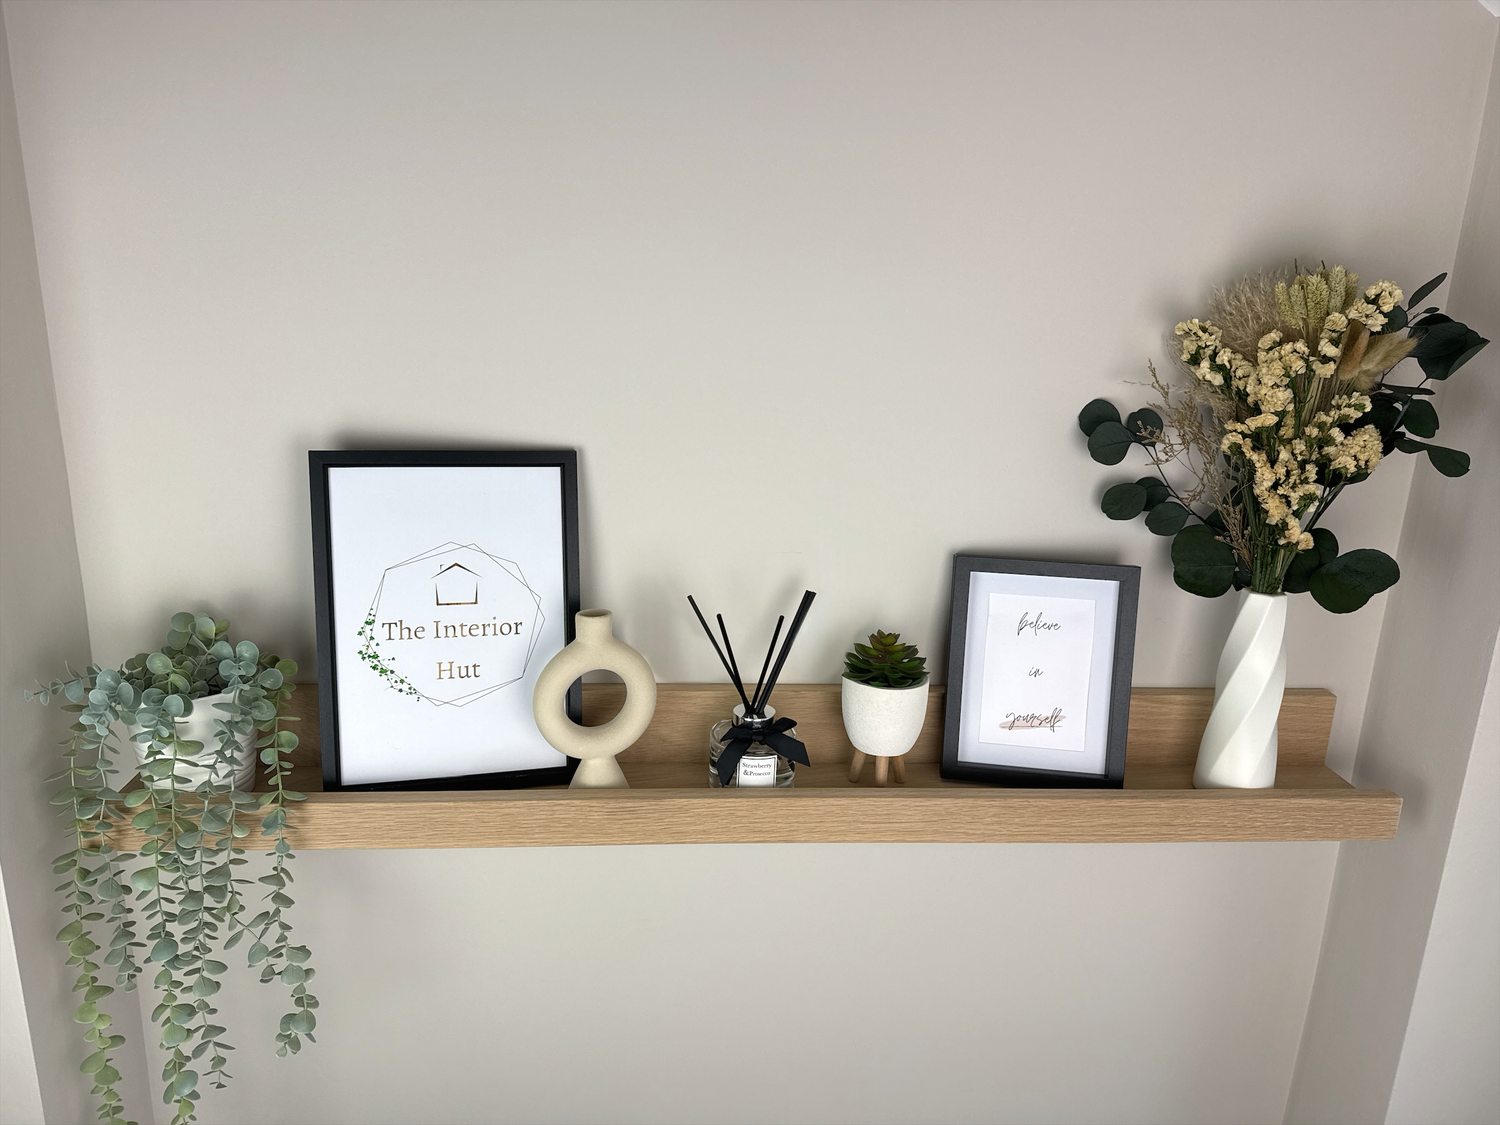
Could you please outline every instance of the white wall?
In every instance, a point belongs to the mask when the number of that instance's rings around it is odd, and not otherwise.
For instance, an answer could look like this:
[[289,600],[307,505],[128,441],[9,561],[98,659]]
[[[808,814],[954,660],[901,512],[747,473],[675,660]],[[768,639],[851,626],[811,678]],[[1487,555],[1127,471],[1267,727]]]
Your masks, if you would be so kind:
[[1392,1125],[1483,1125],[1500,1120],[1500,982],[1500,650],[1495,649],[1458,808],[1386,1119]]
[[[56,745],[68,721],[55,704],[47,712],[22,697],[38,676],[60,675],[65,660],[88,663],[89,639],[57,409],[11,81],[7,10],[0,26],[0,870],[3,874],[0,962],[0,1057],[5,1060],[0,1116],[6,1125],[35,1122],[38,1099],[52,1123],[94,1121],[89,1087],[76,1067],[90,1051],[71,1015],[79,1000],[70,990],[77,970],[65,967],[67,952],[52,937],[63,924],[50,861],[67,846],[44,779],[61,767]],[[118,1054],[124,1092],[140,1105],[145,1059],[137,1036]],[[103,1006],[128,1025],[139,1017],[134,995],[114,997]]]
[[[1138,684],[1207,684],[1232,606],[1190,599],[1171,584],[1164,542],[1097,513],[1108,473],[1089,462],[1072,418],[1096,394],[1126,404],[1175,319],[1202,311],[1211,284],[1297,255],[1417,284],[1452,264],[1479,127],[1495,26],[1476,5],[1212,5],[883,5],[5,5],[94,652],[112,661],[153,642],[170,610],[201,601],[277,648],[312,654],[306,448],[451,441],[573,445],[583,455],[584,600],[607,606],[666,681],[714,678],[714,663],[682,601],[692,591],[751,634],[809,584],[822,594],[786,679],[832,680],[846,644],[877,625],[899,628],[942,660],[949,555],[958,548],[1143,564]],[[205,1120],[712,1120],[1279,1121],[1318,951],[1335,847],[1310,846],[688,848],[304,854],[297,922],[318,953],[321,1043],[289,1064],[267,1057],[277,996],[246,984],[227,996],[248,1008],[234,1089],[205,1103]],[[1291,616],[1289,680],[1340,694],[1333,760],[1352,766],[1384,600],[1339,619],[1300,599]],[[1399,459],[1342,502],[1332,526],[1346,545],[1396,549],[1413,463]],[[164,530],[215,512],[234,525],[229,558],[157,551]],[[775,1033],[784,1070],[761,1083],[726,1079],[715,1048]],[[771,535],[757,551],[725,547],[743,503],[762,498]],[[741,941],[754,951],[791,950],[752,984],[719,970]],[[611,933],[619,951],[590,961],[580,934]],[[592,1078],[578,1058],[615,1052]]]
[[411,1122],[993,1122],[1226,1123],[1279,1121],[1326,906],[1331,845],[719,846],[299,854],[299,925],[319,964],[319,1043],[290,1063],[269,1057],[281,996],[237,973],[220,996],[237,1014],[236,1084],[206,1100],[204,1121],[407,1125]]
[[[1386,1117],[1392,1125],[1481,1125],[1500,1120],[1500,913],[1500,646],[1494,647],[1424,953]],[[1460,279],[1467,307],[1493,312],[1500,307],[1500,234],[1500,56],[1492,68],[1485,126],[1465,226],[1472,236],[1467,259],[1478,269]],[[1492,464],[1500,447],[1500,416],[1490,413],[1487,455]],[[1490,356],[1488,370],[1479,374],[1493,381],[1500,373],[1500,363]],[[1498,501],[1492,488],[1490,512]]]
[[[786,673],[789,682],[834,679],[849,641],[886,622],[942,655],[950,553],[961,548],[1146,564],[1136,676],[1142,684],[1206,684],[1232,607],[1185,597],[1171,584],[1164,541],[1098,513],[1101,490],[1138,466],[1107,473],[1088,460],[1073,417],[1096,394],[1128,404],[1176,319],[1202,311],[1212,284],[1282,260],[1326,258],[1415,286],[1451,264],[1479,122],[1492,25],[1472,3],[1408,6],[1222,5],[1187,18],[1179,5],[311,5],[14,4],[21,112],[95,651],[111,661],[137,651],[180,604],[209,601],[256,635],[308,657],[313,644],[305,449],[434,441],[576,445],[583,456],[584,599],[607,606],[667,682],[714,678],[717,666],[683,600],[692,591],[753,636],[808,585],[823,595]],[[1379,626],[1382,605],[1343,619],[1301,604],[1292,615],[1291,681],[1339,692],[1338,761],[1351,760]],[[153,549],[159,527],[117,496],[127,481],[180,520],[237,487],[233,508],[254,547],[205,565]],[[1344,500],[1331,526],[1349,543],[1395,550],[1410,464],[1402,459]],[[776,530],[763,550],[725,550],[723,539],[752,500]],[[1372,112],[1400,147],[1344,141]]]
[[40,1088],[10,916],[3,880],[3,869],[0,869],[0,1121],[7,1125],[42,1125],[43,1115]]
[[[1491,346],[1443,386],[1433,401],[1442,420],[1440,440],[1473,453],[1472,472],[1456,481],[1421,472],[1414,479],[1399,558],[1405,576],[1390,598],[1355,770],[1357,784],[1392,788],[1404,797],[1401,828],[1395,842],[1343,844],[1324,943],[1287,1122],[1342,1124],[1418,1119],[1428,1123],[1500,1120],[1500,1103],[1493,1097],[1495,1053],[1487,1059],[1488,1074],[1469,1074],[1462,1084],[1443,1090],[1443,1074],[1427,1068],[1436,1053],[1456,1068],[1484,1046],[1482,1037],[1495,1020],[1496,945],[1483,943],[1486,922],[1499,908],[1493,852],[1474,857],[1472,834],[1450,843],[1462,794],[1481,816],[1496,800],[1485,779],[1493,744],[1470,760],[1480,740],[1479,718],[1500,625],[1500,587],[1495,580],[1500,538],[1500,347]],[[1499,63],[1489,71],[1487,108],[1453,278],[1451,313],[1496,338],[1500,308],[1500,68]],[[1409,1029],[1419,978],[1428,982],[1421,1023]],[[1451,887],[1444,929],[1433,929],[1440,886]],[[1389,1104],[1399,1064],[1406,1069],[1403,1102]],[[1466,1103],[1479,1108],[1479,1118],[1447,1113]],[[1452,990],[1454,972],[1462,975],[1462,996]]]

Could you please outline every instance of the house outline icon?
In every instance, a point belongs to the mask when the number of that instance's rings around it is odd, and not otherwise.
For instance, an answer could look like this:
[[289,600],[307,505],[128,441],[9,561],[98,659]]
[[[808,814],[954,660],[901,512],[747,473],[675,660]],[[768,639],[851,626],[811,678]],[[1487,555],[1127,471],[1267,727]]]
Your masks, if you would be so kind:
[[462,564],[454,562],[444,567],[434,576],[435,605],[442,606],[477,605],[479,575]]

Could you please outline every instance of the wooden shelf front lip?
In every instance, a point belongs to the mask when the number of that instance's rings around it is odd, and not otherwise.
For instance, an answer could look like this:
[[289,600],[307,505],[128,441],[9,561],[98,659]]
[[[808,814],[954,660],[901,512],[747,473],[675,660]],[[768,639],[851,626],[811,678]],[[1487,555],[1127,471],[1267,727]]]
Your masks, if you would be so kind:
[[[293,847],[356,849],[729,843],[1289,841],[1392,838],[1398,825],[1402,799],[1388,790],[1356,790],[1322,764],[1333,713],[1334,696],[1319,689],[1289,690],[1283,710],[1277,787],[1266,791],[1194,790],[1191,785],[1192,758],[1212,701],[1210,689],[1138,689],[1134,692],[1125,789],[1016,789],[942,781],[939,775],[943,691],[934,686],[927,725],[909,758],[907,785],[881,788],[846,781],[851,748],[842,729],[838,685],[782,685],[776,703],[796,719],[816,763],[791,790],[708,790],[706,740],[711,719],[727,714],[736,696],[728,685],[661,685],[657,715],[643,740],[619,759],[634,787],[627,790],[528,789],[503,791],[386,792],[320,792],[316,686],[302,685],[293,700],[301,739],[292,783],[309,794],[294,812]],[[619,705],[618,685],[585,685],[585,722],[605,721]]]
[[296,847],[345,848],[393,848],[607,845],[656,843],[1103,842],[1385,839],[1394,836],[1401,799],[1389,791],[1323,788],[1246,791],[1144,790],[1034,790],[909,786],[905,787],[755,791],[640,789],[609,791],[540,790],[496,792],[329,794],[313,796],[297,810]]

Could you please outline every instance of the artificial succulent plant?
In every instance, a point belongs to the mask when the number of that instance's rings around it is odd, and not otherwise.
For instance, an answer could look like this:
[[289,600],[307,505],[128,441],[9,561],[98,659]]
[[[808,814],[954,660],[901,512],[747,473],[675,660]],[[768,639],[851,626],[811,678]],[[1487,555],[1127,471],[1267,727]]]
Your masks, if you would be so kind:
[[878,687],[893,688],[914,687],[926,679],[925,658],[919,654],[917,646],[900,642],[900,634],[878,631],[869,635],[869,644],[856,643],[853,650],[846,655],[845,675],[852,680]]

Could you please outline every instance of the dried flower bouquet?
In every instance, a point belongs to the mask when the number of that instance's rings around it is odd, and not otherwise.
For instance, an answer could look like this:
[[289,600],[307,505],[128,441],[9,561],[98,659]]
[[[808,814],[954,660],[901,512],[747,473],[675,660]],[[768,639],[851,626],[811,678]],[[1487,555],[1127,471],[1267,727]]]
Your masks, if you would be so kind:
[[[1186,387],[1175,387],[1149,366],[1158,407],[1137,410],[1122,421],[1114,405],[1100,398],[1084,407],[1078,418],[1094,460],[1113,466],[1138,445],[1158,474],[1108,488],[1100,507],[1113,520],[1145,515],[1149,531],[1173,538],[1174,578],[1185,591],[1214,598],[1234,587],[1271,595],[1307,591],[1330,612],[1352,612],[1400,579],[1396,562],[1383,552],[1365,548],[1340,555],[1335,535],[1318,524],[1344,488],[1364,481],[1390,452],[1426,453],[1433,468],[1450,477],[1468,472],[1468,454],[1426,442],[1440,427],[1428,382],[1446,380],[1489,343],[1480,334],[1431,307],[1414,311],[1447,278],[1445,273],[1419,288],[1405,308],[1401,289],[1387,280],[1360,289],[1358,276],[1342,267],[1247,279],[1215,294],[1208,319],[1179,322],[1180,365],[1192,377]],[[1423,376],[1415,385],[1388,382],[1393,370],[1408,357],[1417,361]]]

